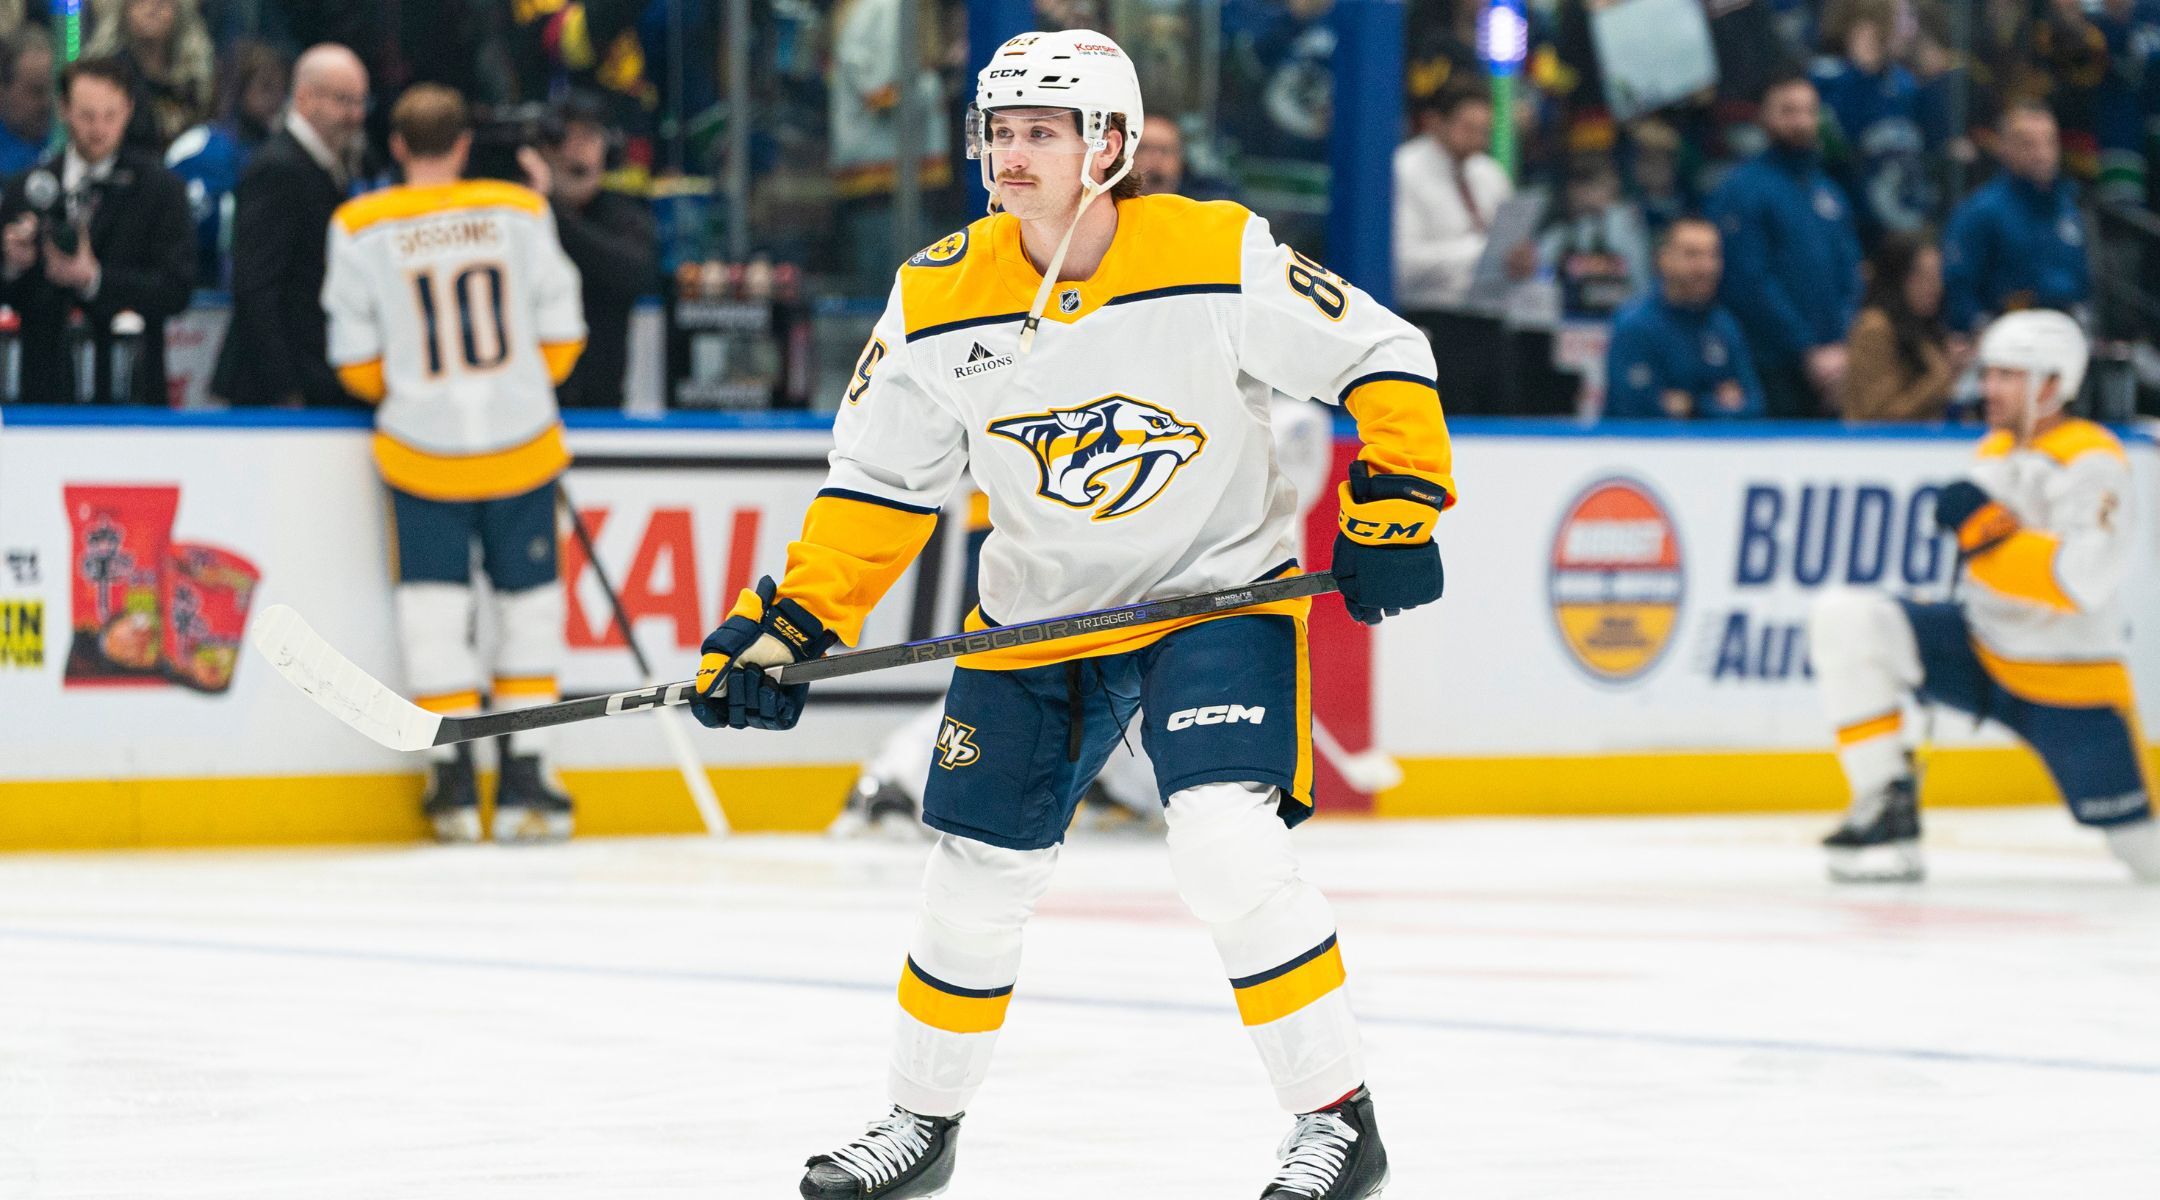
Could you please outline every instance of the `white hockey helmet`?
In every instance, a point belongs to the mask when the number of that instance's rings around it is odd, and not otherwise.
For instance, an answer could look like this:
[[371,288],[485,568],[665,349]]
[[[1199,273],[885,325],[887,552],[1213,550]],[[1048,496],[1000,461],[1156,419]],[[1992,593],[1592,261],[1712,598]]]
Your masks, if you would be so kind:
[[1110,37],[1091,30],[1024,33],[1005,42],[978,73],[975,98],[967,113],[967,157],[980,161],[983,186],[995,194],[990,158],[988,121],[992,111],[1002,108],[1054,108],[1075,110],[1079,116],[1081,135],[1091,154],[1106,149],[1110,117],[1116,113],[1124,118],[1124,142],[1119,161],[1101,184],[1086,183],[1091,192],[1106,191],[1131,170],[1145,117],[1138,78],[1131,60]]
[[2071,402],[2079,392],[2089,360],[2089,347],[2085,334],[2075,320],[2063,312],[2044,308],[2009,312],[1990,323],[1981,335],[1977,355],[1980,366],[2027,371],[2029,394],[2035,404],[2044,381],[2051,376],[2060,381],[2048,407],[2051,412]]

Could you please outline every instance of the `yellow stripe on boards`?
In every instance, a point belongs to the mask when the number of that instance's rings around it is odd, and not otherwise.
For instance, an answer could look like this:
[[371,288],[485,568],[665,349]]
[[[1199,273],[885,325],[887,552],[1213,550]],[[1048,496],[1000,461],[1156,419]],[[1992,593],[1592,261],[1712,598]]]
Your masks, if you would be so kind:
[[898,989],[898,1000],[903,1010],[922,1023],[945,1032],[960,1034],[991,1032],[1001,1028],[1011,999],[1011,991],[992,997],[960,996],[941,990],[927,982],[913,969],[912,964],[905,964],[901,973]]
[[[1834,752],[1824,751],[1717,751],[1534,757],[1427,758],[1402,760],[1405,783],[1376,797],[1374,815],[1388,818],[1725,814],[1843,810],[1850,792]],[[1973,807],[2057,804],[2060,797],[2037,757],[2022,746],[1937,748],[1922,781],[1923,805]]]
[[[307,776],[98,780],[0,780],[0,851],[125,849],[218,846],[420,842],[429,836],[419,808],[424,776],[417,757],[408,772]],[[707,768],[731,828],[738,833],[823,831],[837,815],[859,768],[850,764]],[[576,799],[578,837],[703,833],[704,825],[676,770],[665,769],[561,770],[564,787]]]
[[1242,1022],[1248,1026],[1270,1023],[1296,1012],[1344,984],[1346,977],[1339,946],[1330,946],[1325,953],[1281,976],[1247,987],[1234,989]]

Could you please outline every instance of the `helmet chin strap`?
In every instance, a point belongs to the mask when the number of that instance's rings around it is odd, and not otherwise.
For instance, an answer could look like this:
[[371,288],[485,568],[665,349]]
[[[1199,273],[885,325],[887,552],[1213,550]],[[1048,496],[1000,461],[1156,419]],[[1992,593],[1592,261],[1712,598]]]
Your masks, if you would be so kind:
[[1043,272],[1043,278],[1024,322],[1019,341],[1019,354],[1025,357],[1031,350],[1037,330],[1081,219],[1094,199],[1106,192],[1131,170],[1131,155],[1126,153],[1124,165],[1100,184],[1084,181],[1082,198],[1071,221]]

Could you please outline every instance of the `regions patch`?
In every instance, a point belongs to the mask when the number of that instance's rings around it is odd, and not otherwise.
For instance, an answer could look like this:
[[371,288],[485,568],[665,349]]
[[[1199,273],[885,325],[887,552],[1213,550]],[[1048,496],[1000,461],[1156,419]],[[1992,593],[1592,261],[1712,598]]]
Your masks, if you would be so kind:
[[961,260],[966,254],[969,242],[967,230],[962,230],[947,236],[917,252],[907,260],[907,265],[918,267],[935,267],[948,266]]
[[[1018,443],[1031,453],[1039,470],[1038,495],[1073,508],[1092,509],[1091,520],[1119,518],[1148,504],[1168,487],[1179,470],[1202,451],[1207,439],[1201,427],[1184,422],[1172,411],[1128,396],[1113,394],[1074,408],[1019,415],[991,422],[986,431]],[[1109,476],[1129,470],[1122,489],[1113,494]]]
[[1660,501],[1643,484],[1627,478],[1610,478],[1591,485],[1575,499],[1562,516],[1552,545],[1549,567],[1549,597],[1561,641],[1575,663],[1598,680],[1617,683],[1635,680],[1654,667],[1672,642],[1685,589],[1682,549],[1676,524]]

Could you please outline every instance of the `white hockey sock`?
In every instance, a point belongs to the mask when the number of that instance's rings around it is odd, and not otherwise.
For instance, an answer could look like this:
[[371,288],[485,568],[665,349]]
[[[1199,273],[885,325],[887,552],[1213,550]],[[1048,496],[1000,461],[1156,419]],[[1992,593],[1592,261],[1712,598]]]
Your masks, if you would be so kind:
[[1361,1046],[1343,988],[1345,975],[1330,907],[1316,888],[1299,878],[1288,831],[1276,814],[1275,789],[1256,784],[1218,783],[1182,790],[1171,797],[1167,814],[1172,865],[1185,903],[1211,928],[1240,1012],[1283,1106],[1292,1113],[1317,1110],[1355,1089],[1365,1078]]
[[894,1104],[926,1116],[951,1116],[964,1110],[987,1076],[990,1059],[1017,977],[1024,925],[1053,874],[1058,850],[1013,851],[945,834],[933,850],[925,873],[923,913],[901,976],[889,1086]]
[[1922,682],[1923,674],[1912,628],[1894,598],[1883,592],[1838,588],[1817,597],[1809,616],[1809,649],[1825,711],[1836,733],[1840,759],[1851,787],[1854,819],[1871,820],[1883,788],[1907,771],[1902,715],[1903,698]]

